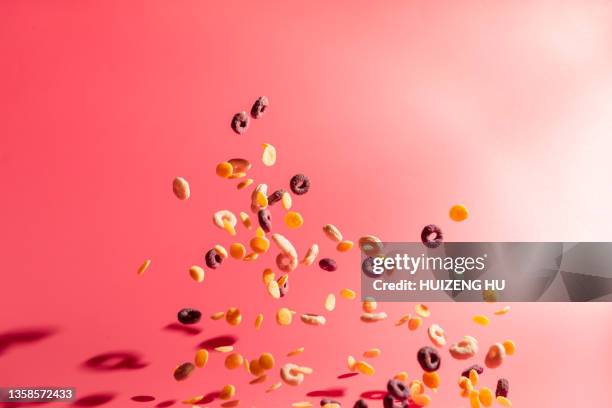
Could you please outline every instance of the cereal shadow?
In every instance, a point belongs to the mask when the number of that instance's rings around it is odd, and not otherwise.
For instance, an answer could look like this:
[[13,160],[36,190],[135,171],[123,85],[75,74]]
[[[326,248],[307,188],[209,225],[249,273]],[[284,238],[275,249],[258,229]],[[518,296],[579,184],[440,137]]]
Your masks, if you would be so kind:
[[200,343],[196,348],[201,348],[209,350],[214,349],[221,346],[228,346],[233,345],[237,342],[238,338],[234,336],[230,335],[220,335],[222,336],[217,336],[206,340]]
[[370,390],[372,391],[367,391],[362,393],[360,396],[361,398],[371,400],[383,400],[388,391],[384,390]]
[[0,334],[0,356],[11,348],[26,345],[26,344],[38,342],[56,333],[58,330],[48,327],[43,327],[39,328],[33,328],[13,330],[5,332]]
[[337,379],[344,379],[353,377],[359,375],[358,373],[354,372],[347,372],[349,373],[345,373],[338,376]]
[[219,397],[220,393],[219,391],[212,391],[214,392],[210,392],[204,396],[202,400],[197,403],[199,404],[209,404]]
[[175,404],[177,402],[174,400],[167,400],[159,403],[154,407],[159,408],[166,408],[171,406]]
[[91,394],[87,396],[80,398],[73,403],[73,406],[80,407],[93,407],[103,405],[108,403],[115,398],[116,394],[112,393],[98,393],[96,394]]
[[318,390],[312,391],[307,393],[306,396],[311,397],[328,397],[332,398],[333,397],[337,398],[344,397],[346,389],[344,388],[332,388],[330,389]]
[[201,328],[184,325],[175,322],[169,324],[162,328],[166,331],[171,331],[184,334],[187,335],[194,336],[199,334],[203,331],[202,330]]
[[146,395],[137,395],[131,397],[131,400],[137,402],[150,402],[155,400],[155,398],[154,396]]
[[95,371],[133,370],[140,369],[147,367],[150,363],[143,362],[141,355],[135,352],[127,351],[114,351],[97,355],[85,361],[82,365],[84,368]]

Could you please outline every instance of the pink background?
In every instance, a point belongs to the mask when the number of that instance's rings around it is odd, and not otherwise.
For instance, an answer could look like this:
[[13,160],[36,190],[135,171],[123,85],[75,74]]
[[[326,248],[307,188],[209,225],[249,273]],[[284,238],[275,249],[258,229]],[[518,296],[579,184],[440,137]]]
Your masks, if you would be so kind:
[[[154,406],[161,402],[215,391],[228,382],[236,385],[243,406],[285,406],[305,398],[317,405],[320,397],[306,397],[308,392],[339,388],[344,406],[350,408],[361,392],[382,389],[388,377],[403,369],[418,378],[415,350],[428,343],[424,329],[414,333],[391,324],[414,304],[383,304],[391,320],[371,327],[359,322],[359,302],[340,301],[325,327],[313,328],[296,321],[290,328],[273,324],[274,311],[282,304],[299,312],[322,312],[325,295],[345,287],[358,288],[358,251],[338,255],[319,230],[324,223],[333,222],[352,240],[368,232],[389,240],[417,240],[423,224],[439,223],[449,241],[611,240],[610,149],[612,145],[612,11],[609,1],[457,1],[219,2],[193,1],[4,1],[0,2],[0,181],[4,191],[1,208],[0,385],[73,385],[89,407],[110,400],[104,407]],[[500,375],[511,380],[511,399],[517,407],[608,406],[612,373],[612,307],[608,304],[516,304],[508,316],[494,318],[490,327],[481,328],[469,321],[472,314],[492,311],[500,305],[432,303],[433,321],[442,324],[453,342],[465,334],[477,335],[482,346],[511,337],[518,343],[518,353],[481,380],[492,388]],[[306,219],[301,231],[287,231],[281,223],[282,209],[274,207],[275,229],[290,236],[301,253],[315,241],[341,264],[338,273],[302,268],[291,274],[291,293],[279,302],[268,297],[261,284],[261,269],[272,264],[275,250],[253,263],[228,261],[197,286],[186,273],[190,265],[203,262],[203,253],[217,242],[228,246],[233,240],[211,225],[211,214],[218,209],[247,210],[249,193],[214,175],[215,163],[238,155],[253,160],[252,178],[285,189],[291,176],[300,171],[312,177],[312,191],[293,202]],[[222,335],[236,336],[236,349],[250,358],[271,350],[282,364],[286,352],[303,345],[307,352],[293,360],[316,368],[302,386],[263,393],[278,378],[277,369],[265,385],[248,385],[249,374],[224,370],[223,356],[213,352],[208,366],[181,384],[171,378],[174,365],[191,359],[198,343]],[[244,313],[244,323],[236,328],[204,318],[197,336],[164,329],[185,305],[200,308],[205,315],[237,305]],[[433,400],[432,407],[467,407],[456,388],[457,374],[469,364],[453,361],[443,352],[442,387]],[[145,368],[97,371],[81,366],[90,357],[113,351],[137,352],[147,364]],[[234,135],[228,125],[233,112],[245,109],[262,93],[271,98],[271,110],[242,136]],[[347,354],[358,355],[370,346],[382,348],[383,356],[374,361],[377,376],[342,378]],[[181,203],[172,196],[171,180],[179,174],[191,181],[192,199]],[[274,143],[280,153],[276,167],[264,168],[258,160],[262,142]],[[459,224],[447,219],[448,208],[461,201],[472,211],[469,221]],[[144,277],[136,277],[136,269],[146,257],[154,261]],[[267,316],[259,333],[251,324],[259,311]],[[135,395],[152,395],[156,401],[144,403],[130,400]],[[251,234],[242,230],[236,238],[246,243]]]

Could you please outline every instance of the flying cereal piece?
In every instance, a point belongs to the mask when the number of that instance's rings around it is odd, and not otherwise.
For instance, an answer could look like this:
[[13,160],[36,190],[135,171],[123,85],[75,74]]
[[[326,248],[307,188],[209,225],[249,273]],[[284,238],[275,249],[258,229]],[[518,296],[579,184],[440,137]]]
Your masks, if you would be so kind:
[[288,192],[284,192],[282,195],[281,200],[281,204],[284,210],[290,210],[292,206],[292,200],[291,196]]
[[272,239],[282,253],[288,257],[294,259],[298,258],[296,249],[289,240],[282,235],[277,233],[272,233]]
[[173,191],[176,197],[180,200],[187,200],[190,196],[190,189],[189,184],[186,179],[180,177],[176,177],[173,181]]
[[207,363],[209,356],[209,352],[205,349],[200,349],[196,352],[194,360],[196,367],[201,368],[205,367]]
[[266,393],[268,393],[278,389],[282,386],[282,383],[280,382],[279,382],[272,384],[266,391]]
[[355,359],[352,355],[349,355],[347,358],[347,366],[350,371],[353,372],[355,371],[355,366],[357,361]]
[[340,242],[339,242],[336,247],[337,251],[342,252],[346,252],[352,249],[354,245],[352,241],[348,240],[344,240]]
[[332,311],[335,309],[336,301],[335,295],[332,293],[331,293],[326,297],[325,304],[325,308],[326,310],[331,312]]
[[281,379],[287,384],[292,386],[296,386],[300,384],[304,381],[304,374],[296,370],[300,368],[297,364],[287,363],[282,367],[280,371],[281,375]]
[[376,312],[374,313],[362,313],[361,315],[361,319],[363,322],[370,323],[379,321],[383,320],[387,318],[387,314],[384,312]]
[[411,313],[406,315],[403,315],[395,324],[395,326],[400,326],[409,321],[412,317]]
[[317,326],[321,326],[325,324],[326,320],[324,316],[312,314],[302,314],[301,316],[301,320],[305,323],[309,325]]
[[408,321],[408,326],[409,330],[414,331],[421,327],[423,323],[423,322],[422,318],[418,316],[413,316],[415,317],[411,317]]
[[277,155],[276,150],[274,146],[270,144],[264,143],[263,146],[262,159],[262,163],[266,166],[272,166],[275,164]]
[[251,209],[253,213],[257,213],[261,209],[267,208],[268,204],[267,198],[268,186],[265,184],[259,184],[253,191],[251,195]]
[[463,205],[458,204],[451,207],[449,211],[449,217],[454,221],[459,222],[463,221],[467,219],[469,215],[468,209]]
[[362,237],[358,239],[358,244],[362,252],[369,256],[376,257],[381,255],[383,250],[383,246],[382,242],[378,237],[371,235],[367,235]]
[[475,315],[477,316],[473,316],[472,320],[476,323],[482,326],[488,326],[490,322],[488,318],[489,317],[487,317],[483,315]]
[[230,384],[226,384],[222,389],[219,394],[219,398],[223,400],[228,400],[234,397],[234,396],[236,392],[235,386],[234,386]]
[[365,358],[375,358],[381,355],[382,353],[383,352],[379,349],[377,348],[374,348],[364,351],[363,356]]
[[308,266],[312,265],[316,259],[319,253],[319,247],[317,244],[313,244],[309,249],[306,254],[302,262],[303,265]]
[[222,246],[218,244],[213,247],[216,251],[223,259],[227,259],[228,257],[228,253],[226,249]]
[[422,304],[419,304],[415,305],[415,310],[418,315],[424,318],[429,317],[431,313],[429,309],[426,305]]
[[239,215],[240,218],[245,228],[250,229],[248,230],[252,229],[252,222],[248,214],[244,212],[240,212]]
[[511,309],[510,306],[505,306],[505,307],[494,312],[495,315],[502,315],[507,314],[510,310]]
[[289,309],[283,307],[278,310],[276,317],[277,323],[282,326],[287,326],[291,324],[293,315]]
[[254,181],[252,178],[249,178],[242,181],[237,184],[237,189],[240,190],[241,190],[251,185]]
[[354,300],[356,297],[356,292],[348,288],[344,288],[340,291],[340,295],[345,299],[350,300]]
[[235,227],[237,223],[237,219],[235,215],[231,211],[227,210],[221,210],[216,212],[213,216],[213,222],[217,227],[226,231],[231,235],[236,235]]
[[327,224],[323,226],[323,231],[326,236],[331,240],[335,242],[341,242],[343,238],[342,234],[337,227],[332,224]]
[[280,299],[281,295],[280,290],[280,288],[277,281],[273,279],[267,284],[267,288],[268,292],[272,298],[276,299]]
[[150,265],[152,260],[148,259],[144,261],[138,269],[137,274],[138,275],[140,276],[143,275]]
[[217,312],[211,315],[211,319],[214,320],[220,320],[224,318],[225,316],[225,312],[221,311],[219,312]]
[[303,347],[299,347],[301,348],[298,348],[289,352],[287,355],[287,357],[297,356],[298,355],[304,352],[305,348]]
[[260,314],[257,315],[255,322],[255,326],[256,330],[259,330],[261,327],[264,319],[264,315],[260,313]]
[[222,178],[228,178],[232,176],[233,174],[233,168],[230,162],[220,162],[216,167],[215,171],[218,176]]
[[196,265],[189,267],[189,273],[191,277],[195,282],[200,283],[204,280],[205,274],[204,270],[200,266]]
[[371,376],[375,375],[375,370],[373,366],[372,366],[366,362],[360,360],[355,363],[355,369],[359,372],[366,375]]

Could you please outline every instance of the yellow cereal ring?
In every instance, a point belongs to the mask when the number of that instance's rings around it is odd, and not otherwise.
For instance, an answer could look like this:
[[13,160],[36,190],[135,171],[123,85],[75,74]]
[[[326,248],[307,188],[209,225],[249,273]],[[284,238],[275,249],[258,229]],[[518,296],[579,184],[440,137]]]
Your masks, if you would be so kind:
[[246,254],[246,249],[243,244],[239,243],[233,243],[230,245],[230,249],[229,251],[231,256],[235,259],[240,260],[244,258]]
[[262,353],[262,354],[259,358],[259,365],[265,370],[269,370],[273,368],[275,364],[275,360],[272,354],[265,352],[267,353]]
[[303,217],[298,212],[292,211],[288,211],[285,215],[284,220],[287,227],[294,229],[300,228],[303,224]]
[[449,217],[454,221],[459,222],[463,221],[467,219],[469,215],[469,213],[466,207],[462,205],[453,205],[449,211]]
[[343,240],[337,244],[336,249],[340,252],[346,252],[352,249],[354,245],[354,244],[352,241],[348,240]]
[[270,245],[270,241],[267,238],[263,237],[258,237],[256,236],[250,240],[249,244],[252,250],[257,253],[264,253],[268,250]]
[[243,363],[244,359],[243,359],[242,355],[241,355],[237,353],[232,353],[227,356],[224,363],[226,368],[232,370],[237,368],[243,365]]
[[505,350],[506,354],[510,356],[514,354],[516,350],[516,346],[514,342],[511,340],[507,340],[502,343],[502,344]]
[[233,173],[233,168],[230,162],[220,162],[216,167],[216,174],[220,177],[225,178],[229,178]]
[[263,322],[264,316],[264,315],[260,313],[260,314],[257,315],[255,322],[255,326],[256,330],[259,330]]
[[203,368],[207,363],[209,355],[208,351],[205,349],[200,349],[196,352],[194,361],[196,366],[199,368]]

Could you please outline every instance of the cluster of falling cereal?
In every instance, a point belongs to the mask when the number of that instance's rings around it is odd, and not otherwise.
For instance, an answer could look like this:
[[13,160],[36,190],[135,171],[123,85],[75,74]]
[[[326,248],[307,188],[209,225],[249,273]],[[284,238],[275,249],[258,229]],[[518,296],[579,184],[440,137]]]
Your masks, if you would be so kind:
[[[301,228],[303,221],[301,214],[292,210],[292,197],[290,192],[280,189],[269,193],[267,184],[258,184],[251,193],[250,209],[257,217],[258,226],[249,244],[250,251],[241,243],[230,244],[229,251],[217,244],[206,253],[204,258],[206,266],[211,269],[218,269],[228,257],[245,261],[253,261],[270,249],[270,240],[265,236],[272,231],[272,218],[268,207],[280,202],[285,211],[284,222],[291,229]],[[427,406],[432,401],[425,389],[436,391],[441,383],[438,371],[442,359],[438,350],[447,345],[446,334],[442,327],[434,323],[429,326],[427,333],[434,347],[426,346],[418,350],[417,359],[423,371],[422,378],[410,380],[406,372],[399,372],[387,382],[387,393],[383,399],[383,408],[404,408],[410,405]],[[277,249],[276,266],[283,273],[278,279],[272,268],[263,270],[263,282],[268,294],[276,300],[287,295],[289,288],[289,274],[300,265],[311,266],[319,256],[318,244],[312,244],[301,261],[294,246],[289,239],[279,233],[271,233],[271,238]],[[479,377],[485,371],[482,366],[475,364],[464,371],[459,378],[460,395],[469,399],[472,408],[489,407],[495,399],[500,405],[508,407],[512,405],[508,398],[509,382],[503,378],[499,378],[495,392],[485,386],[477,388]],[[275,368],[275,356],[266,352],[250,360],[235,351],[232,345],[220,345],[214,350],[227,354],[224,365],[229,371],[242,367],[255,377],[249,384],[258,384],[267,381],[269,371]],[[255,181],[246,176],[252,165],[247,159],[236,158],[219,163],[216,168],[216,175],[226,179],[243,179],[236,184],[239,191],[248,187]],[[231,235],[235,236],[239,218],[244,228],[252,231],[254,223],[248,213],[240,212],[238,217],[229,210],[219,210],[212,216],[214,225]],[[272,384],[266,392],[277,390],[284,384],[297,387],[313,372],[313,368],[287,363],[280,368],[280,381]],[[506,356],[514,354],[515,344],[510,339],[491,346],[485,358],[485,365],[491,369],[499,367]],[[184,362],[174,369],[174,378],[178,381],[185,381],[196,368],[204,368],[210,356],[206,349],[196,351],[194,362]],[[478,351],[478,342],[473,336],[465,336],[448,348],[451,357],[460,360],[472,358]],[[406,323],[410,331],[418,330],[431,313],[427,306],[420,304],[415,307],[415,315],[409,314],[401,317],[394,325],[401,326]],[[371,298],[362,302],[361,320],[367,324],[387,320],[387,314],[377,310],[377,302]],[[340,230],[331,223],[322,227],[325,236],[337,244],[336,249],[341,252],[350,251],[354,245],[352,241],[344,239]],[[431,224],[422,229],[421,240],[426,247],[435,248],[442,243],[442,232],[438,226]],[[380,256],[381,240],[372,234],[359,238],[358,245],[367,256]],[[289,185],[292,193],[298,197],[310,190],[310,179],[301,173],[291,177]],[[348,356],[347,363],[349,371],[371,376],[375,375],[375,369],[369,362]],[[238,308],[213,313],[210,318],[214,320],[225,319],[232,327],[242,323],[242,314]],[[219,393],[219,399],[224,400],[221,406],[226,408],[239,405],[235,386],[227,383]],[[177,319],[181,324],[190,325],[200,321],[202,314],[197,309],[185,308],[178,312]],[[237,134],[243,134],[249,126],[250,118],[246,112],[239,112],[232,117],[231,126]],[[187,200],[190,196],[189,182],[178,176],[173,182],[173,192],[179,200]],[[269,108],[269,100],[261,96],[253,105],[250,114],[253,119],[260,119]],[[285,326],[290,325],[296,312],[282,306],[276,313],[276,323]],[[263,144],[262,163],[266,166],[273,166],[276,161],[276,148],[269,144]],[[468,210],[463,205],[454,205],[448,214],[453,221],[462,221],[468,218]],[[300,318],[304,324],[319,326],[326,324],[325,316],[314,314],[301,314]],[[206,273],[200,265],[189,267],[189,274],[195,282],[203,282]],[[318,263],[321,269],[333,272],[338,268],[336,262],[330,258],[321,258]],[[326,297],[324,307],[329,313],[335,309],[336,296],[332,293]],[[364,359],[373,359],[381,355],[381,349],[373,348],[363,352]],[[338,292],[342,298],[353,301],[357,294],[347,287]],[[319,404],[324,408],[342,408],[338,401],[323,399]],[[195,407],[206,398],[200,394],[182,401]],[[473,318],[475,323],[486,326],[490,322],[486,316],[478,315]],[[313,406],[309,400],[292,403],[293,408],[307,408]],[[258,314],[254,323],[257,331],[265,320],[263,314]],[[147,259],[137,271],[141,276],[152,262]],[[297,356],[305,351],[302,347],[287,353],[287,357]],[[362,398],[354,404],[354,408],[368,408],[367,403]],[[509,311],[509,306],[497,311],[494,315],[503,315]]]

